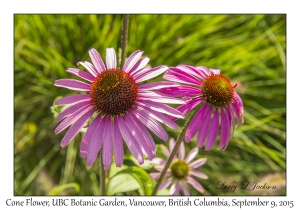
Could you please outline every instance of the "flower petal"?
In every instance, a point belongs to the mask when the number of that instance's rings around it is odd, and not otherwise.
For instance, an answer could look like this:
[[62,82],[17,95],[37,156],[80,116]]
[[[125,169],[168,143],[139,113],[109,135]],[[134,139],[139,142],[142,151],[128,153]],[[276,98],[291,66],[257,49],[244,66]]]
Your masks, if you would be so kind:
[[182,180],[180,183],[183,190],[184,195],[186,196],[190,196],[190,194],[187,186]]
[[211,123],[209,133],[207,142],[205,150],[207,151],[211,149],[215,142],[218,135],[219,125],[219,113],[218,109],[216,109]]
[[166,94],[176,97],[194,97],[199,96],[202,92],[201,90],[195,87],[185,86],[182,86],[178,87],[168,87],[160,89],[159,91]]
[[169,68],[166,66],[160,66],[153,68],[146,71],[142,74],[136,77],[133,78],[136,80],[136,83],[143,82],[143,81],[151,79],[161,74],[167,70]]
[[205,164],[207,160],[207,158],[203,158],[199,159],[195,161],[190,164],[189,163],[190,168],[194,168],[194,169],[199,167]]
[[202,193],[204,193],[204,189],[201,184],[200,184],[193,178],[189,176],[187,178],[187,182],[191,185],[198,191]]
[[55,105],[58,106],[69,104],[78,103],[84,101],[90,101],[90,95],[86,94],[74,94],[76,95],[72,95],[61,98],[55,102]]
[[167,148],[163,145],[161,143],[160,147],[164,155],[168,158],[169,158],[170,154],[170,153]]
[[129,129],[124,120],[122,117],[117,117],[116,121],[118,125],[120,132],[123,137],[124,141],[125,141],[128,148],[138,162],[141,164],[144,162],[143,156],[141,148],[136,139],[132,133],[133,132]]
[[116,164],[117,167],[121,167],[123,163],[124,156],[124,152],[123,145],[122,136],[120,132],[119,128],[116,121],[116,118],[114,118],[113,128],[112,137],[114,151],[114,155]]
[[191,75],[204,79],[206,78],[206,75],[202,72],[196,69],[195,67],[183,64],[181,64],[176,67],[177,68]]
[[211,75],[212,72],[206,67],[204,66],[198,66],[195,68],[199,71],[202,71],[203,72],[207,75]]
[[103,119],[99,121],[97,127],[96,127],[89,146],[88,148],[87,159],[87,164],[88,166],[92,165],[95,161],[98,155],[100,149],[104,140],[104,138],[108,138],[104,136],[103,137],[103,132],[106,126],[106,125],[103,121]]
[[101,119],[99,114],[92,122],[88,127],[87,130],[82,139],[80,147],[80,155],[82,158],[86,158],[88,153],[88,149],[91,141],[93,137],[95,131],[96,131]]
[[93,114],[95,110],[90,110],[84,114],[72,125],[63,138],[60,145],[63,147],[67,146],[70,142],[76,135],[81,129],[81,128],[85,126],[85,125],[89,119]]
[[188,163],[195,158],[198,153],[199,150],[198,147],[196,147],[191,150],[190,151],[187,156],[185,160],[186,163]]
[[152,160],[151,161],[152,164],[165,165],[166,161],[161,158],[157,157]]
[[54,84],[55,86],[60,87],[69,88],[67,89],[82,91],[90,91],[91,87],[92,86],[88,84],[77,80],[69,79],[59,79],[61,80],[56,80]]
[[90,82],[93,82],[95,78],[94,76],[90,74],[85,72],[78,69],[72,68],[68,68],[66,71],[81,78],[86,80]]
[[205,174],[201,172],[195,170],[191,170],[190,173],[192,175],[202,179],[208,179],[208,176]]
[[164,82],[155,82],[144,84],[139,86],[139,90],[155,90],[168,87],[179,87],[180,85],[176,83],[172,82],[162,81]]
[[87,62],[88,61],[82,62],[81,61],[76,64],[78,65],[80,64],[81,65],[87,70],[95,77],[97,77],[98,73],[96,69],[91,63]]
[[110,118],[111,117],[105,117],[102,122],[106,124],[104,131],[103,129],[103,138],[102,161],[104,166],[104,170],[108,170],[109,169],[111,164],[112,158],[113,142],[111,138],[109,138],[112,134],[113,130],[112,129],[112,122]]
[[167,188],[171,183],[172,181],[172,177],[168,178],[165,182],[161,183],[161,184],[158,189],[158,190],[162,190]]
[[148,100],[161,103],[176,104],[182,104],[186,103],[184,101],[171,96],[166,94],[152,91],[139,91],[139,99],[146,100]]
[[112,48],[107,48],[106,51],[106,65],[108,70],[112,69],[116,69],[117,62],[116,61],[116,54],[114,49]]
[[143,51],[138,50],[134,52],[133,52],[126,61],[123,68],[122,67],[123,71],[124,71],[128,73],[141,57],[143,53]]
[[197,145],[199,148],[202,147],[208,135],[208,134],[210,123],[212,111],[212,106],[209,106],[207,112],[206,112],[200,127],[199,130],[197,140]]
[[173,151],[174,147],[176,143],[174,139],[175,138],[170,138],[169,143],[169,151]]
[[179,118],[184,118],[184,115],[179,111],[167,105],[160,103],[147,100],[138,99],[138,104],[144,107],[147,107],[151,109],[168,115]]
[[84,101],[77,103],[68,107],[61,112],[57,117],[56,119],[58,123],[59,122],[65,118],[66,117],[67,117],[72,114],[78,110],[79,110],[88,105],[90,105],[90,101]]
[[220,138],[220,142],[219,149],[226,149],[226,145],[230,138],[230,125],[227,114],[226,114],[224,110],[222,108],[221,113],[221,125]]
[[170,190],[170,195],[174,195],[175,196],[179,195],[180,187],[179,181],[175,180],[173,184],[171,185]]
[[[200,104],[203,100],[202,98],[199,98],[195,99],[191,99],[191,100],[186,102],[186,104],[181,105],[177,107],[177,110],[181,112],[181,113],[185,115],[185,114],[189,112]],[[170,119],[174,121],[178,119],[174,117],[170,117]]]
[[93,48],[89,50],[89,55],[98,73],[100,74],[101,72],[106,70],[104,63],[99,53]]
[[128,73],[134,78],[136,78],[137,74],[138,76],[139,74],[142,70],[143,69],[145,68],[148,63],[150,59],[148,57],[144,57],[138,61],[132,68]]
[[170,67],[168,71],[164,74],[163,78],[169,81],[177,82],[182,83],[194,85],[198,86],[202,84],[202,82],[198,79],[193,76],[188,74],[180,69],[174,67]]
[[184,160],[185,152],[184,142],[181,142],[180,147],[179,145],[178,155],[178,159],[183,160]]
[[[193,119],[192,120],[188,126],[188,127],[185,134],[185,140],[186,142],[190,142],[191,140],[195,135],[199,129],[201,125],[206,112],[207,106],[207,104],[204,104],[204,106],[200,108],[200,109]],[[193,103],[192,105],[194,105]],[[179,110],[179,107],[178,108]]]

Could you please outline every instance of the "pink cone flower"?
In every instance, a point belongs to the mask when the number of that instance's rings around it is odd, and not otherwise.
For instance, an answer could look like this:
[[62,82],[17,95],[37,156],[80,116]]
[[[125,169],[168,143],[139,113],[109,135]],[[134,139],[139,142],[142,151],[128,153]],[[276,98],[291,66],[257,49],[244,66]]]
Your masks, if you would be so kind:
[[[179,195],[180,189],[184,192],[182,193],[187,196],[190,195],[187,185],[189,184],[195,188],[198,191],[202,193],[205,191],[201,184],[194,178],[192,176],[203,179],[208,179],[207,175],[197,170],[201,166],[206,162],[207,158],[202,158],[191,162],[197,155],[199,150],[197,147],[191,150],[185,158],[185,153],[184,142],[182,142],[179,147],[178,156],[176,155],[165,175],[165,181],[161,183],[158,189],[161,190],[165,189],[171,185],[170,190],[170,195]],[[151,162],[155,164],[154,168],[160,172],[149,173],[151,178],[157,180],[160,176],[161,173],[164,168],[166,161],[161,158],[154,158]],[[175,145],[175,141],[172,137],[169,142],[169,151],[165,146],[161,145],[162,150],[167,159],[168,159]]]
[[87,81],[88,83],[72,79],[61,79],[55,81],[55,86],[66,88],[73,90],[89,92],[84,94],[78,94],[65,97],[56,101],[54,105],[71,105],[61,112],[57,118],[57,121],[62,121],[55,130],[56,135],[61,132],[71,125],[72,125],[66,133],[61,142],[62,147],[66,147],[76,135],[87,123],[92,116],[96,116],[89,125],[81,143],[80,150],[81,157],[87,159],[87,164],[92,166],[102,146],[102,157],[105,170],[109,169],[112,159],[112,153],[114,153],[116,165],[120,167],[122,165],[124,156],[123,145],[123,139],[130,151],[139,163],[142,164],[144,160],[143,155],[147,156],[150,160],[154,158],[156,153],[156,149],[154,141],[148,129],[165,142],[169,136],[160,123],[162,123],[174,129],[178,129],[178,125],[163,114],[167,114],[174,117],[184,118],[184,117],[179,111],[163,103],[183,104],[184,102],[171,96],[156,92],[157,88],[174,87],[179,86],[172,82],[155,82],[146,84],[138,85],[138,83],[151,79],[164,72],[169,68],[165,66],[160,66],[153,68],[146,67],[149,60],[147,57],[141,58],[143,52],[138,50],[130,55],[122,69],[117,69],[117,60],[115,52],[113,48],[106,49],[106,67],[98,52],[94,49],[89,50],[89,54],[93,64],[86,62],[79,62],[88,72],[72,68],[67,69],[68,72],[77,76]]
[[187,84],[188,86],[162,88],[161,92],[171,94],[177,97],[183,97],[187,103],[176,108],[184,114],[188,113],[199,105],[202,106],[189,125],[185,135],[185,141],[188,142],[198,133],[197,140],[197,146],[202,147],[206,141],[206,145],[205,150],[210,150],[215,142],[219,132],[220,134],[220,140],[219,149],[226,149],[232,136],[236,125],[234,115],[235,114],[238,120],[238,126],[244,122],[243,113],[243,104],[241,99],[234,89],[237,86],[232,84],[227,78],[220,74],[220,70],[210,69],[202,66],[196,67],[185,65],[180,65],[176,67],[170,67],[168,71],[164,74],[164,79],[175,82]]

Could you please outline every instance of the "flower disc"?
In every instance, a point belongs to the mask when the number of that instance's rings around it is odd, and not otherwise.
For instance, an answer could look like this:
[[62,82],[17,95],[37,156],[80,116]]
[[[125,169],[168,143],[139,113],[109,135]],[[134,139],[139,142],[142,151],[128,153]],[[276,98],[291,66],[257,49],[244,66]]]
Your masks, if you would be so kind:
[[171,165],[171,169],[172,175],[178,179],[182,179],[186,177],[189,173],[189,168],[188,164],[185,161],[179,160],[175,162]]

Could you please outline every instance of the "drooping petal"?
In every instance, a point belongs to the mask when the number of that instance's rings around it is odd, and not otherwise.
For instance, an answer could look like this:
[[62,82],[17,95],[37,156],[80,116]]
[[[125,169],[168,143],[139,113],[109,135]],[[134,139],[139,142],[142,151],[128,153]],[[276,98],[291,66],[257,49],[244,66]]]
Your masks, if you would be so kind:
[[196,147],[191,150],[190,151],[187,156],[185,160],[186,163],[188,163],[195,158],[198,153],[199,150],[198,147]]
[[108,170],[109,169],[111,164],[112,158],[113,142],[111,138],[108,138],[112,133],[113,132],[112,127],[112,122],[110,118],[108,117],[107,117],[103,119],[103,123],[106,124],[105,128],[103,131],[103,142],[102,157],[102,161],[104,166],[104,170]]
[[186,103],[184,101],[171,96],[166,94],[152,91],[140,91],[139,94],[139,99],[146,100],[148,100],[161,103],[176,104],[182,104]]
[[158,190],[162,190],[167,188],[172,182],[172,177],[168,178],[165,182],[161,183],[161,184],[158,189]]
[[218,109],[216,109],[210,126],[210,129],[207,142],[205,150],[207,151],[211,149],[215,142],[218,135],[219,125],[219,116]]
[[[155,173],[151,173],[148,175],[152,178],[151,179],[157,180],[161,174],[161,172],[153,172]],[[164,177],[165,178],[169,177],[171,174],[170,172],[167,172]]]
[[201,184],[200,184],[193,178],[189,176],[187,178],[187,182],[191,185],[198,191],[202,193],[204,192],[204,189]]
[[160,147],[164,155],[168,158],[169,158],[170,154],[170,153],[167,148],[163,145],[161,143]]
[[173,151],[175,144],[176,144],[174,138],[170,138],[169,143],[169,151]]
[[62,87],[73,90],[84,91],[90,91],[91,87],[92,86],[88,84],[77,80],[69,79],[59,79],[61,80],[56,80],[54,84],[54,85],[58,87]]
[[93,82],[95,78],[94,76],[90,74],[85,72],[78,69],[72,68],[68,68],[66,71],[81,78],[86,80],[90,82]]
[[91,105],[87,105],[83,107],[74,112],[74,113],[70,115],[56,127],[55,132],[57,134],[61,132],[74,122],[77,120],[90,109]]
[[[198,112],[192,120],[188,126],[188,127],[185,134],[185,140],[186,142],[190,142],[193,137],[195,136],[201,125],[206,112],[207,106],[207,104],[204,104],[200,109]],[[192,104],[193,106],[195,105],[193,104]],[[195,104],[197,104],[196,102]],[[179,107],[178,108],[179,110]]]
[[205,174],[201,172],[195,170],[191,170],[190,173],[192,175],[202,179],[208,179],[208,176]]
[[161,74],[167,70],[169,68],[166,66],[159,66],[148,70],[142,74],[136,77],[133,78],[136,80],[136,83],[143,82],[143,81],[151,79]]
[[230,136],[230,125],[227,114],[226,115],[225,110],[222,109],[221,112],[221,125],[220,138],[220,142],[219,149],[223,149],[227,143],[228,140],[229,142]]
[[141,122],[150,130],[161,139],[165,141],[168,139],[168,135],[166,131],[164,129],[157,121],[140,111],[134,110],[132,110],[132,112],[136,117]]
[[167,105],[160,103],[147,100],[138,99],[138,104],[144,107],[147,107],[151,109],[168,115],[179,118],[184,118],[184,115],[179,111]]
[[[181,112],[181,113],[185,115],[185,114],[189,112],[200,104],[203,100],[202,98],[199,98],[195,99],[191,99],[191,100],[186,102],[186,104],[181,105],[177,107],[177,110]],[[170,119],[174,121],[178,119],[174,117],[170,117]]]
[[201,90],[195,87],[185,86],[182,86],[178,87],[168,87],[160,89],[159,92],[160,92],[176,97],[194,97],[199,96],[202,92]]
[[68,107],[61,112],[57,117],[56,119],[58,123],[59,122],[65,118],[66,117],[67,117],[72,114],[78,110],[83,108],[84,107],[88,105],[90,105],[90,101],[84,101],[77,103]]
[[178,154],[178,159],[183,160],[184,160],[185,153],[185,149],[184,144],[182,141],[179,147]]
[[119,128],[116,121],[116,118],[114,118],[113,128],[112,135],[113,146],[114,150],[114,154],[116,165],[117,167],[121,167],[123,163],[124,156],[124,152],[123,145],[122,136],[120,132]]
[[55,102],[55,105],[58,106],[70,104],[77,103],[84,101],[90,101],[90,96],[87,94],[74,94],[76,95],[72,95],[61,98]]
[[208,136],[208,134],[210,123],[212,111],[212,106],[209,106],[207,111],[204,117],[202,123],[201,121],[201,125],[199,129],[197,140],[197,145],[199,148],[202,147],[205,141],[207,136]]
[[189,196],[190,194],[187,186],[182,180],[180,183],[183,190],[183,192],[185,196]]
[[[103,138],[108,138],[103,136],[103,132],[106,126],[106,125],[103,121],[103,119],[98,122],[98,126],[96,127],[89,146],[88,148],[87,159],[87,164],[88,166],[92,165],[95,161],[97,157],[103,142],[105,139]],[[105,140],[109,140],[111,139],[107,139]]]
[[157,157],[152,160],[151,161],[152,164],[165,165],[166,161],[161,158]]
[[198,79],[191,75],[190,75],[183,71],[179,69],[174,67],[170,67],[168,71],[164,74],[163,78],[169,81],[177,82],[182,83],[193,85],[197,85],[198,86],[202,84],[202,82]]
[[106,70],[104,63],[100,55],[96,50],[92,48],[92,49],[89,50],[89,55],[98,73],[100,74],[101,72]]
[[180,85],[176,83],[172,82],[162,81],[164,82],[155,82],[144,84],[139,86],[139,90],[155,90],[168,87],[179,87]]
[[116,121],[114,122],[117,122],[120,132],[128,148],[135,158],[139,163],[140,164],[142,164],[144,161],[141,148],[136,139],[132,133],[133,132],[129,129],[124,120],[122,117],[117,117]]
[[76,135],[81,129],[81,128],[85,126],[85,125],[89,119],[93,114],[95,110],[90,110],[84,114],[72,125],[63,138],[60,145],[63,147],[67,146],[70,142]]
[[152,118],[158,121],[175,130],[178,130],[178,125],[174,122],[164,115],[158,112],[147,108],[148,107],[143,107],[139,106],[138,108],[144,113],[151,118]]
[[194,168],[195,169],[203,165],[204,165],[207,160],[207,158],[203,158],[199,159],[195,161],[190,164],[189,163],[190,168]]
[[122,67],[123,71],[124,71],[128,73],[133,67],[141,57],[143,53],[143,51],[138,50],[134,52],[133,52],[126,61],[123,68]]
[[176,195],[178,195],[180,190],[180,186],[179,181],[175,180],[171,186],[170,189],[170,195],[178,196]]
[[100,115],[98,115],[92,122],[88,127],[87,130],[82,139],[80,147],[80,155],[82,158],[86,158],[88,153],[88,150],[90,143],[97,128],[100,123]]
[[107,48],[106,51],[106,63],[107,69],[116,69],[116,66],[117,64],[115,50],[112,48]]

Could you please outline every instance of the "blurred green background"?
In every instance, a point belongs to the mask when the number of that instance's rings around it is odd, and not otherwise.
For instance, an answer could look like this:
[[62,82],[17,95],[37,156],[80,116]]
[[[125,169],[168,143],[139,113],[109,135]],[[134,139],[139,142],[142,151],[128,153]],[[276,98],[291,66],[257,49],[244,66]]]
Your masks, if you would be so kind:
[[[286,145],[286,15],[246,15],[130,15],[127,55],[138,49],[144,50],[144,55],[149,57],[151,66],[165,65],[174,66],[183,63],[195,66],[200,65],[218,69],[234,83],[238,83],[236,90],[243,100],[245,108],[245,123],[237,129],[226,151],[218,151],[219,139],[211,151],[200,149],[197,158],[208,157],[207,163],[198,169],[210,176],[208,180],[198,180],[205,188],[205,195],[285,195]],[[84,160],[79,157],[79,149],[82,133],[75,138],[68,147],[61,149],[59,145],[65,132],[55,136],[54,129],[58,124],[54,118],[57,113],[57,108],[53,107],[53,102],[59,97],[74,94],[74,91],[56,87],[53,84],[56,79],[76,77],[65,72],[68,67],[76,67],[78,61],[90,61],[88,50],[95,47],[105,59],[105,48],[114,47],[120,55],[122,20],[122,15],[14,15],[14,195],[99,195],[99,165],[97,161],[92,167],[87,167]],[[136,166],[128,151],[123,165],[126,165],[132,174],[121,173],[113,166],[110,172],[111,179],[110,195],[147,195],[155,183],[149,180],[148,172],[156,171],[145,163],[142,170]],[[276,190],[260,190],[250,191],[241,189],[240,184],[244,181],[255,182],[276,186]],[[234,192],[207,187],[208,181],[216,185],[219,181],[228,185],[239,185]],[[185,121],[179,119],[180,130],[176,132],[166,128],[170,136],[176,138]],[[186,144],[186,151],[196,146],[196,140]],[[199,195],[197,191],[190,187],[191,195]],[[126,183],[122,190],[113,187],[120,186],[120,183]],[[155,138],[157,145],[164,142]],[[157,155],[162,156],[159,149]],[[132,171],[137,171],[133,177]]]

